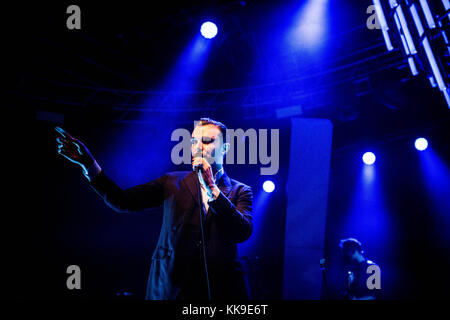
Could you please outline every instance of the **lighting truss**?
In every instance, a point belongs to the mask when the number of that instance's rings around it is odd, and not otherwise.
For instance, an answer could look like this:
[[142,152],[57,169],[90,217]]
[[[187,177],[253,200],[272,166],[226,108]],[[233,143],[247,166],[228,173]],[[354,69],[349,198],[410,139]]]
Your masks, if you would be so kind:
[[450,46],[446,31],[449,31],[450,19],[450,7],[449,0],[434,1],[422,0],[373,0],[381,30],[383,34],[388,51],[393,51],[393,45],[391,39],[396,39],[398,47],[400,47],[405,59],[408,63],[411,70],[412,75],[416,76],[422,72],[429,80],[433,88],[438,88],[443,94],[446,100],[448,107],[450,107],[449,64]]

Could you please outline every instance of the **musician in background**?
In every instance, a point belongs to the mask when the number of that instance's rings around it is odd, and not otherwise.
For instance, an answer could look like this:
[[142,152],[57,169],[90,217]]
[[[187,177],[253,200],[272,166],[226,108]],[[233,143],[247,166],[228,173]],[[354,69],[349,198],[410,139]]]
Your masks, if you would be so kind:
[[380,272],[380,268],[372,261],[365,258],[363,254],[365,252],[362,250],[361,243],[356,239],[350,238],[340,240],[340,247],[343,254],[344,262],[348,271],[347,274],[347,288],[345,296],[346,300],[373,300],[380,299],[381,295],[381,286],[376,287],[373,286],[369,277],[373,277],[371,270],[375,272]]

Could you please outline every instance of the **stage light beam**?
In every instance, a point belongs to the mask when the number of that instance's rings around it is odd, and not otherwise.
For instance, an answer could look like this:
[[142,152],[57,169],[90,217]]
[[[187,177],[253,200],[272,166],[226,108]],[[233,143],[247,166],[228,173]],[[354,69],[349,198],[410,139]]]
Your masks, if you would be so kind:
[[323,40],[328,30],[328,15],[327,11],[329,0],[310,0],[302,3],[302,4],[295,16],[293,20],[293,24],[287,35],[286,41],[287,40],[291,49],[316,49],[320,47],[324,40]]

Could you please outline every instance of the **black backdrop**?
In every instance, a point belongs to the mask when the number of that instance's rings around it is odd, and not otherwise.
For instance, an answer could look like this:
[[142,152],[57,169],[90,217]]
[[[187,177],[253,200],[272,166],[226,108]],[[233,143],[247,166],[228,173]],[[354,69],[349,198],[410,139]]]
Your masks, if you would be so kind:
[[[40,60],[43,56],[60,67],[76,70],[85,64],[44,45],[37,33],[53,35],[63,43],[73,41],[71,36],[65,37],[66,30],[52,29],[63,20],[51,15],[66,5],[54,6],[48,3],[6,9],[7,40],[4,101],[2,132],[2,165],[5,189],[2,210],[2,219],[5,277],[3,294],[12,297],[77,297],[124,298],[116,293],[126,291],[133,293],[129,298],[143,298],[151,254],[157,239],[161,219],[158,210],[127,216],[115,214],[90,190],[79,169],[57,156],[54,128],[58,123],[37,120],[38,109],[64,113],[64,127],[87,143],[104,168],[116,173],[124,187],[129,186],[113,155],[119,151],[114,141],[133,125],[119,124],[113,121],[114,114],[104,105],[94,103],[83,109],[67,105],[53,99],[55,93],[33,76],[45,76],[47,71],[58,80],[59,73]],[[371,94],[356,98],[354,92],[350,103],[339,87],[330,89],[331,108],[306,111],[304,116],[330,118],[334,125],[325,256],[328,257],[331,295],[335,300],[343,297],[343,270],[337,247],[350,206],[362,152],[374,146],[378,155],[377,170],[382,180],[382,193],[393,224],[392,246],[384,248],[377,247],[377,238],[365,243],[368,256],[377,262],[388,277],[385,288],[386,298],[399,299],[448,297],[449,244],[447,234],[448,224],[437,215],[423,183],[421,167],[412,144],[417,135],[427,136],[435,153],[449,168],[450,152],[448,143],[449,113],[439,92],[431,88],[425,77],[408,79],[409,69],[400,68],[388,73],[372,74],[371,79],[374,90]],[[280,128],[282,139],[280,172],[274,179],[278,185],[261,220],[262,231],[253,255],[259,257],[253,269],[255,297],[268,298],[281,298],[285,200],[284,192],[290,136],[288,120],[278,120],[270,116],[257,120],[243,118],[240,108],[228,106],[210,113],[202,112],[185,115],[189,119],[204,115],[219,119],[232,128]],[[258,166],[242,167],[229,167],[229,174],[249,184],[256,190],[260,190],[262,181]],[[77,263],[82,268],[83,288],[82,292],[70,292],[65,288],[66,266]],[[169,63],[184,42],[171,41],[161,35],[157,40],[175,50],[160,50],[158,57],[169,56],[165,62]],[[144,182],[174,168],[159,164],[157,173],[150,170],[153,165],[138,163],[147,170],[133,179]],[[221,75],[227,86],[241,85],[239,74]],[[167,71],[160,65],[161,70],[152,71],[150,85]],[[24,94],[30,87],[48,100],[36,99]],[[167,138],[158,148],[167,157],[171,144]],[[118,30],[134,20],[130,17],[113,24]],[[130,169],[138,158],[135,153],[123,166]],[[86,73],[96,79],[108,80],[109,75]],[[113,88],[124,84],[113,79],[108,84]],[[388,103],[396,105],[398,109],[387,109]],[[142,129],[151,132],[151,126],[142,125]],[[120,145],[120,152],[127,153],[127,149]],[[222,71],[230,65],[222,64]],[[84,71],[91,72],[90,65]]]

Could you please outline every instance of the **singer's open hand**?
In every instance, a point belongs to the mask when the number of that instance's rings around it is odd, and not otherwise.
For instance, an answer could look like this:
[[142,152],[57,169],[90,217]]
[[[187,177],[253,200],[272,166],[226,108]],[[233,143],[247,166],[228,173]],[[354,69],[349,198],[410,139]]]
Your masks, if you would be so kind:
[[59,127],[54,127],[59,136],[57,137],[58,153],[72,162],[77,164],[81,166],[86,171],[95,161],[89,151],[82,142],[75,138],[66,131]]
[[211,165],[208,162],[205,158],[201,157],[194,157],[193,160],[192,164],[193,166],[194,171],[198,167],[202,168],[201,169],[202,176],[207,186],[212,190],[215,186],[215,182],[213,173]]

